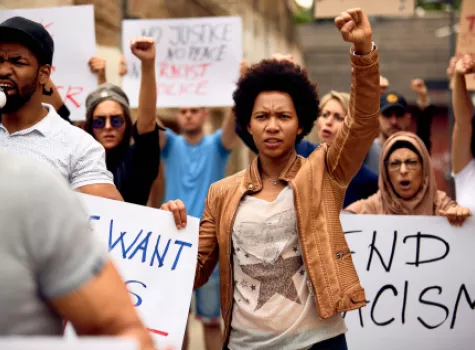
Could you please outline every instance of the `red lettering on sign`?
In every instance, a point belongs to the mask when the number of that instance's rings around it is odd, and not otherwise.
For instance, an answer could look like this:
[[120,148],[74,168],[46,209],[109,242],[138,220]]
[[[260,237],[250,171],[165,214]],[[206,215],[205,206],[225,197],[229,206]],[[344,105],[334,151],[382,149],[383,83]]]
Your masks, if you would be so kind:
[[207,87],[208,83],[207,79],[197,84],[197,86],[195,92],[196,95],[206,95],[208,94],[204,91],[203,90]]
[[207,95],[206,89],[209,83],[207,80],[203,80],[197,83],[159,83],[157,86],[157,94],[160,95],[176,96],[191,95],[195,95],[202,96]]
[[171,64],[167,62],[159,62],[159,77],[174,79],[181,79],[194,80],[203,77],[206,73],[208,68],[211,64],[210,63],[190,64]]
[[473,15],[466,16],[466,20],[469,21],[469,26],[468,31],[471,32],[474,30],[475,26],[475,14]]
[[[63,96],[63,100],[65,103],[69,100],[75,107],[79,108],[81,105],[74,97],[80,94],[84,91],[83,87],[72,86],[68,86],[64,98]],[[64,89],[64,86],[56,86],[56,88],[59,92]]]

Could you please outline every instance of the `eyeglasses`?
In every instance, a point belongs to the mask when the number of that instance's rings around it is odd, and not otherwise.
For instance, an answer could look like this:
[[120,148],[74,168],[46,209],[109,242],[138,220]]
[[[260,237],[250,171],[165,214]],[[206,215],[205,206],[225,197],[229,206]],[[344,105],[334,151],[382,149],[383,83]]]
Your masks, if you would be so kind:
[[394,171],[399,171],[403,163],[404,164],[405,164],[408,169],[412,171],[417,170],[420,165],[420,164],[419,160],[415,159],[408,159],[403,161],[399,160],[395,160],[387,162],[387,166],[389,171],[393,172]]
[[[110,123],[113,128],[119,128],[123,126],[125,121],[123,117],[121,116],[113,116],[111,117],[110,118]],[[92,127],[95,129],[101,129],[105,127],[106,123],[106,117],[98,117],[92,120]]]

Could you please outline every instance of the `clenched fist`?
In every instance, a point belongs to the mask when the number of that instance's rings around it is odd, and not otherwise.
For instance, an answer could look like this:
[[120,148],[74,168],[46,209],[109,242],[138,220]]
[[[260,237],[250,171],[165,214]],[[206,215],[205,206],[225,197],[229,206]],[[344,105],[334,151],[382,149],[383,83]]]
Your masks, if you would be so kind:
[[372,50],[372,31],[370,23],[364,12],[359,8],[354,8],[341,13],[341,15],[335,18],[335,23],[342,36],[344,41],[353,43],[353,46],[356,54],[361,55],[369,54]]
[[92,73],[100,75],[101,74],[105,74],[106,64],[106,60],[100,57],[98,57],[96,56],[89,59],[88,64],[90,69]]
[[462,58],[457,61],[455,65],[455,73],[459,75],[464,75],[468,74],[475,73],[475,60],[473,56],[469,54],[465,54]]
[[153,38],[147,37],[139,37],[131,41],[131,50],[133,54],[143,62],[154,62],[156,54],[155,42]]

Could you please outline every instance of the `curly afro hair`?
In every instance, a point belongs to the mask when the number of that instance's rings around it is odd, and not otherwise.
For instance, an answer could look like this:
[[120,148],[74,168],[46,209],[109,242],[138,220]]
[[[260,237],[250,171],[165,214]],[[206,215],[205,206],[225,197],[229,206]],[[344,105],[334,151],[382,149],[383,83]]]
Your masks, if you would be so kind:
[[287,61],[278,61],[274,59],[266,59],[250,67],[247,71],[238,81],[236,90],[233,92],[234,105],[233,109],[237,126],[251,142],[252,146],[255,146],[251,136],[247,130],[256,98],[261,92],[272,91],[284,92],[289,94],[293,102],[299,122],[299,127],[303,129],[302,133],[296,137],[296,143],[300,142],[312,129],[319,112],[319,103],[316,85],[309,80],[307,71],[303,69],[299,66]]

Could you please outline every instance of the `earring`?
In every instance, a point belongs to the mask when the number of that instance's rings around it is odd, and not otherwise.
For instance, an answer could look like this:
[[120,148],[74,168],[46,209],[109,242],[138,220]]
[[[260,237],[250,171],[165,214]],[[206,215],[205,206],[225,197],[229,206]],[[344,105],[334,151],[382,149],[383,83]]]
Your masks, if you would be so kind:
[[252,131],[248,132],[251,134],[249,135],[253,135]]

